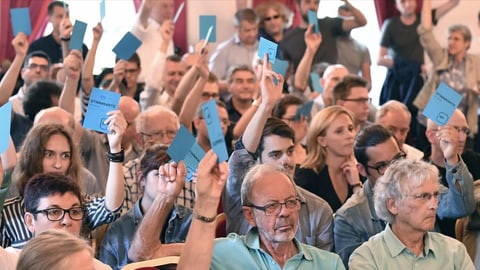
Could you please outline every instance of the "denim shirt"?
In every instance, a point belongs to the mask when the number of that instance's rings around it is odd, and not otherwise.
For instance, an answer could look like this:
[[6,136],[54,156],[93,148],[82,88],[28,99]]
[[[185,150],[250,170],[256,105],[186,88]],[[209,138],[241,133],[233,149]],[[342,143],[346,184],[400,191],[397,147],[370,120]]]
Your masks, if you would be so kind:
[[[128,212],[115,222],[109,225],[99,252],[99,259],[104,263],[110,265],[114,269],[120,269],[127,264],[131,262],[128,258],[128,252],[134,237],[134,235],[139,225],[143,218],[143,214],[140,207],[141,198],[140,198]],[[186,238],[191,222],[191,209],[176,204],[170,215],[164,237],[163,244],[184,242]]]
[[[332,210],[326,201],[319,197],[297,186],[297,191],[299,199],[303,202],[298,214],[299,218],[298,229],[296,233],[296,238],[302,243],[314,246],[321,249],[329,251],[333,251],[333,214]],[[241,145],[237,142],[236,149],[229,159],[229,174],[223,194],[222,200],[227,219],[226,227],[227,233],[234,232],[243,235],[247,233],[250,227],[243,214],[241,202],[241,186],[246,173],[256,162],[253,156]]]

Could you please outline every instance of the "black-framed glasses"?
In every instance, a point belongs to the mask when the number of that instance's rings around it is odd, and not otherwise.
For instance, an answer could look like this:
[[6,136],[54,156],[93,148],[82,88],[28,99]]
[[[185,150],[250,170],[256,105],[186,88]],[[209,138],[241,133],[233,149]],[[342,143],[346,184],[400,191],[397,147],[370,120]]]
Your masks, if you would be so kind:
[[41,213],[45,214],[48,220],[53,221],[59,221],[63,219],[65,215],[65,213],[68,213],[69,217],[73,220],[79,221],[84,219],[85,215],[85,209],[82,207],[77,206],[79,207],[74,207],[67,209],[60,208],[54,207],[41,210],[37,210],[32,214],[37,214]]
[[252,204],[246,204],[245,206],[254,208],[259,210],[264,211],[265,215],[270,216],[278,215],[281,211],[282,206],[284,206],[288,209],[293,210],[297,210],[299,209],[301,205],[301,201],[298,198],[294,199],[287,200],[282,203],[283,202],[278,202],[267,204],[263,206],[259,206]]
[[150,140],[155,139],[162,139],[166,137],[170,139],[173,139],[176,135],[177,131],[175,130],[167,130],[165,131],[157,131],[151,134],[143,132],[140,132],[140,134]]
[[133,69],[125,69],[125,73],[136,73],[140,70],[137,68]]
[[400,152],[396,154],[393,159],[389,161],[385,161],[377,163],[375,166],[371,166],[367,164],[367,167],[371,169],[377,170],[377,171],[379,175],[383,175],[389,166],[394,162],[398,160],[405,159],[407,155],[407,154],[403,152]]
[[404,196],[409,197],[411,197],[423,203],[425,203],[429,201],[433,198],[434,200],[438,200],[439,194],[439,192],[430,193],[426,193],[425,191],[425,193],[409,195],[410,194],[404,194]]
[[[452,126],[458,133],[463,133],[467,136],[469,136],[471,132],[470,128],[466,127]],[[439,131],[439,129],[437,128],[433,128],[435,129],[430,129],[435,132]]]
[[373,98],[345,98],[341,100],[348,101],[359,103],[366,103],[370,104],[372,99]]
[[262,20],[265,21],[272,21],[270,20],[274,19],[276,20],[280,18],[280,15],[276,14],[278,15],[274,15],[269,17],[266,17]]

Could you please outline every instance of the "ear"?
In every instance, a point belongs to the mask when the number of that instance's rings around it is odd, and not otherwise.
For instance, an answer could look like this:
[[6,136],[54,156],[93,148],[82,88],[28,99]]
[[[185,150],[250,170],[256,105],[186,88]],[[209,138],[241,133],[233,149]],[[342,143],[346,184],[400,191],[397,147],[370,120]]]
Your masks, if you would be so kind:
[[322,147],[326,147],[327,145],[326,140],[324,136],[317,136],[317,141],[318,145]]
[[29,231],[33,234],[35,234],[35,219],[32,213],[26,212],[24,215],[25,223]]
[[252,207],[242,206],[242,209],[245,217],[247,221],[252,227],[256,227],[256,223],[255,218]]
[[26,69],[26,68],[22,68],[21,71],[21,77],[23,80],[25,75]]
[[431,130],[427,129],[425,132],[426,137],[429,142],[430,144],[431,142],[431,144],[436,142],[435,137],[435,132],[434,132]]
[[396,203],[393,199],[389,198],[388,200],[387,198],[386,204],[387,208],[390,212],[392,215],[396,216],[398,213],[398,208]]
[[356,164],[358,172],[362,175],[362,176],[367,178],[368,177],[367,168],[365,168],[362,164],[357,162],[357,164]]

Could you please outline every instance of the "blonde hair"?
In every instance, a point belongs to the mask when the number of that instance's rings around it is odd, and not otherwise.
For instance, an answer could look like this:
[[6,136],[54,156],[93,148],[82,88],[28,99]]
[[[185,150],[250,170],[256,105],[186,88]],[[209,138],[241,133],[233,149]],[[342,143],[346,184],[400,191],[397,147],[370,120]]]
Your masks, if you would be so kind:
[[302,168],[309,168],[313,170],[317,173],[325,166],[326,158],[327,155],[325,147],[319,146],[317,139],[320,136],[326,136],[327,130],[337,118],[339,116],[344,114],[348,116],[353,122],[353,118],[349,111],[339,106],[330,106],[319,111],[313,118],[308,129],[307,134],[307,146],[308,152],[305,161],[301,165]]
[[32,269],[41,270],[58,270],[69,269],[69,259],[76,253],[86,250],[92,255],[92,261],[93,259],[93,253],[91,248],[86,241],[63,230],[55,230],[48,230],[36,236],[25,245],[20,254],[16,269],[17,270],[28,270]]

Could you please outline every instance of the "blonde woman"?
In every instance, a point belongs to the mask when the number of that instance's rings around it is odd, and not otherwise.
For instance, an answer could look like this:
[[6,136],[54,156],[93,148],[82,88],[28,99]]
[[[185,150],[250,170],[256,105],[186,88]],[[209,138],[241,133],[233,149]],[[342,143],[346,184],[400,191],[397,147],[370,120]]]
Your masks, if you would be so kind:
[[356,162],[353,153],[353,148],[355,133],[353,118],[350,112],[339,106],[332,106],[324,109],[317,113],[312,120],[307,135],[307,146],[308,152],[305,160],[295,174],[295,180],[298,185],[321,197],[328,202],[334,212],[352,195],[355,190],[361,188],[362,184],[356,166]]

